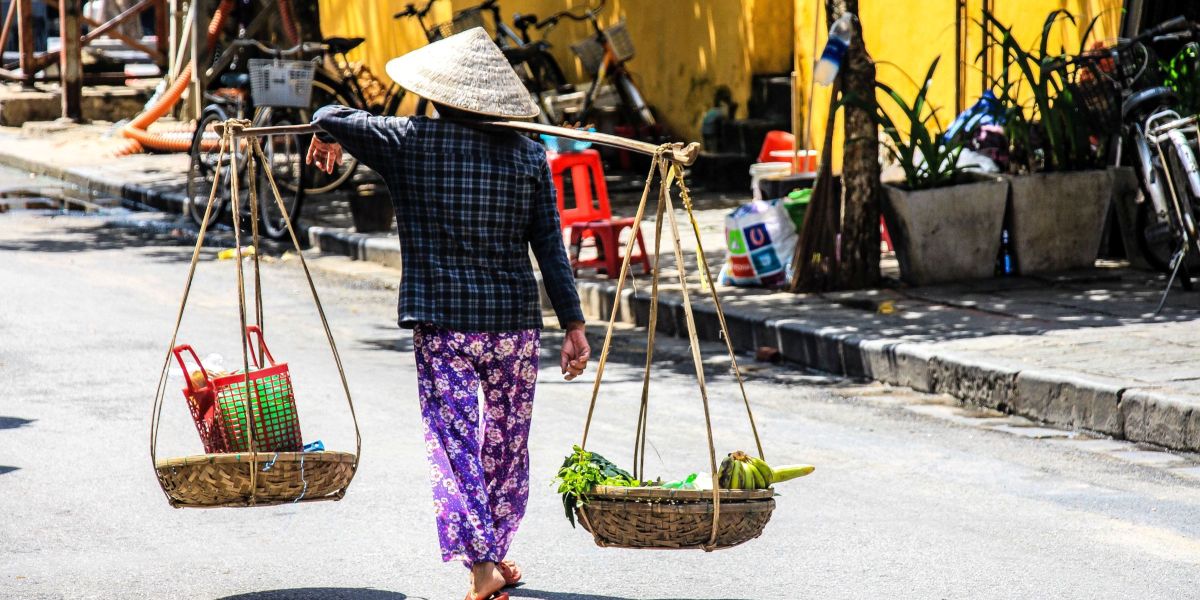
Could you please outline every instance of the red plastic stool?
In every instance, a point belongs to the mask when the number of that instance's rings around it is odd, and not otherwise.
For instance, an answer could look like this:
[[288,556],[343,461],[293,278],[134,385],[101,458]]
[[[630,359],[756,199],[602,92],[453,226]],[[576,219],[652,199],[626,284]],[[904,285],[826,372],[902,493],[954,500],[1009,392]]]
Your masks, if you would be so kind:
[[[620,236],[625,229],[633,229],[634,218],[617,218],[572,225],[569,229],[569,256],[574,270],[593,268],[613,279],[619,276],[622,260]],[[640,229],[633,233],[638,251],[631,257],[631,266],[641,264],[643,274],[648,274],[651,270],[648,254]],[[579,258],[584,239],[592,239],[598,254],[597,258],[585,260]]]
[[[620,249],[620,237],[623,231],[633,226],[633,218],[613,218],[599,152],[589,149],[581,152],[565,153],[547,153],[557,194],[557,202],[562,227],[567,230],[571,261],[574,269],[595,268],[614,278],[618,277],[622,256]],[[650,265],[644,241],[640,231],[635,232],[637,245],[640,252],[631,258],[631,264],[642,264],[644,273],[650,272]],[[599,256],[595,259],[579,260],[579,253],[586,239],[592,239]],[[573,207],[567,208],[565,179],[567,173],[571,175]]]

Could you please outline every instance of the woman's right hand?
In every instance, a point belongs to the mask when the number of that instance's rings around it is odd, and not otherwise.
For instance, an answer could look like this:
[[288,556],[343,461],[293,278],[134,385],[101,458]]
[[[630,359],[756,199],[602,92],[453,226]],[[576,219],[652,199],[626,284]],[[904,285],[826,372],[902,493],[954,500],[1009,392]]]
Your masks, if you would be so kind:
[[317,168],[328,174],[332,174],[336,166],[341,164],[343,151],[340,144],[323,142],[313,135],[307,154],[306,159],[307,164],[315,164]]

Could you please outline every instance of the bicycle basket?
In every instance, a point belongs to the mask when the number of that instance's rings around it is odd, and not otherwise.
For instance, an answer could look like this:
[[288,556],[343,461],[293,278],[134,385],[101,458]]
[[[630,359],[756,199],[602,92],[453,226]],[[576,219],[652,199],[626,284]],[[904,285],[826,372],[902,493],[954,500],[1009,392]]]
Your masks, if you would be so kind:
[[1097,132],[1110,135],[1118,132],[1121,127],[1120,105],[1129,92],[1160,84],[1163,78],[1157,57],[1145,44],[1125,42],[1111,47],[1093,49],[1075,58],[1070,78],[1070,89],[1076,97],[1089,122]]
[[1112,58],[1106,53],[1095,53],[1080,56],[1075,63],[1069,88],[1073,99],[1094,132],[1105,135],[1115,134],[1121,127],[1120,107],[1121,103],[1121,89],[1117,82]]
[[591,36],[572,45],[571,48],[579,58],[586,73],[593,75],[597,74],[604,59],[605,53],[605,48],[598,36]]
[[249,68],[252,100],[259,106],[307,108],[310,103],[315,65],[309,61],[288,61],[268,59],[249,59],[248,64]]
[[604,31],[612,47],[615,57],[622,62],[630,60],[634,56],[635,50],[631,37],[627,29],[624,19]]
[[[433,26],[432,30],[435,34],[436,39],[440,39],[478,27],[484,27],[484,23],[481,9],[475,8],[471,8],[459,12],[453,16],[452,20],[448,22],[444,22]],[[436,41],[434,38],[429,41]]]

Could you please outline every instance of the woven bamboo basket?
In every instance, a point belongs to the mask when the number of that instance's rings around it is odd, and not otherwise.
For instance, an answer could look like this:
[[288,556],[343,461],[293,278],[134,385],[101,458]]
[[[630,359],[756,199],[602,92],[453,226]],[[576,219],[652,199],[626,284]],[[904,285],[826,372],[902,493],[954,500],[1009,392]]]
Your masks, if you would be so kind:
[[155,463],[160,484],[174,507],[221,507],[266,506],[290,503],[341,499],[353,476],[356,459],[354,453],[322,451],[320,452],[256,453],[253,457],[256,469],[254,487],[252,491],[250,474],[252,455],[248,453],[209,454],[162,460]]
[[732,547],[760,536],[775,508],[772,490],[720,490],[720,508],[716,540],[709,544],[712,535],[714,504],[712,491],[598,486],[583,507],[576,510],[578,520],[594,537],[598,546],[643,549],[697,549],[713,550]]

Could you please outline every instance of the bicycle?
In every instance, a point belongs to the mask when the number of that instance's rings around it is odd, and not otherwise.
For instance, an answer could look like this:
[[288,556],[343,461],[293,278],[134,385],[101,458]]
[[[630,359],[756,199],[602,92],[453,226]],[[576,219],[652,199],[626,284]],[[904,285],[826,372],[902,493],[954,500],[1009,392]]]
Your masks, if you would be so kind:
[[[241,62],[249,65],[260,58],[241,59],[248,50],[269,58],[265,63],[322,51],[323,44],[303,43],[289,49],[277,50],[251,39],[239,39],[233,41],[218,59],[210,73],[219,72],[214,90],[204,92],[209,103],[203,110],[192,137],[189,168],[186,181],[187,210],[194,222],[201,226],[208,211],[210,226],[220,220],[232,203],[237,209],[234,213],[240,218],[248,214],[248,201],[258,202],[262,231],[270,238],[281,239],[287,236],[286,221],[267,189],[266,174],[261,172],[256,180],[257,198],[249,198],[249,185],[244,182],[238,187],[247,193],[234,201],[228,194],[230,179],[236,175],[241,182],[248,174],[240,169],[235,175],[229,160],[218,169],[219,137],[216,126],[231,117],[249,119],[254,126],[282,126],[305,123],[303,112],[293,107],[255,105],[252,89],[253,79],[249,72],[238,70]],[[272,173],[280,186],[288,219],[295,221],[300,212],[306,192],[303,146],[295,135],[275,135],[264,140],[264,150]],[[240,145],[226,150],[235,157],[239,165],[247,165],[246,146]],[[214,180],[220,180],[216,194],[209,196]],[[209,212],[210,197],[213,205]]]
[[657,121],[625,65],[634,55],[634,47],[623,21],[606,29],[601,27],[598,16],[608,0],[601,0],[599,4],[580,13],[569,11],[560,11],[535,24],[536,29],[545,30],[544,36],[564,18],[579,22],[588,21],[592,27],[593,35],[571,46],[592,79],[580,105],[571,119],[582,122],[590,121],[597,109],[598,99],[605,81],[610,80],[620,99],[623,117],[627,124],[642,129],[657,127]]
[[1182,274],[1181,285],[1188,290],[1193,289],[1187,258],[1200,255],[1200,234],[1197,223],[1200,212],[1200,173],[1194,148],[1200,135],[1195,116],[1181,117],[1177,111],[1178,97],[1174,91],[1162,85],[1155,55],[1147,43],[1175,40],[1196,35],[1196,29],[1181,16],[1151,28],[1134,38],[1120,41],[1111,47],[1086,53],[1068,61],[1076,65],[1072,87],[1097,130],[1113,135],[1115,148],[1113,165],[1121,165],[1123,146],[1127,138],[1134,148],[1134,167],[1142,192],[1137,201],[1135,227],[1139,249],[1153,268],[1169,274],[1166,288],[1155,312],[1160,312],[1177,277]]

